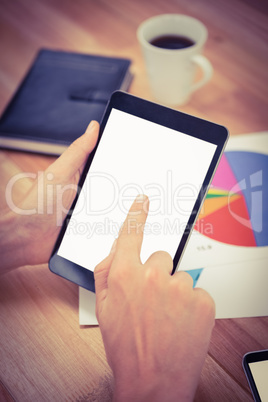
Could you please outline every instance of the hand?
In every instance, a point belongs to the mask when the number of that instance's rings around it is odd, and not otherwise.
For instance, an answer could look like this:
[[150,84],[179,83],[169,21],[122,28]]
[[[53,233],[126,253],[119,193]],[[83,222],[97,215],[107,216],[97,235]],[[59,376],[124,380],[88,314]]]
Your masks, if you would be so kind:
[[99,125],[96,121],[92,121],[83,135],[71,144],[69,148],[53,163],[43,172],[39,176],[28,193],[17,206],[12,206],[11,210],[0,218],[0,238],[1,264],[1,272],[5,272],[18,266],[27,265],[35,265],[47,262],[50,256],[64,219],[72,203],[77,191],[77,185],[82,171],[89,154],[95,146],[98,137]]
[[110,255],[95,268],[96,302],[96,311],[109,364],[114,374],[115,388],[114,401],[166,401],[189,401],[193,399],[208,348],[212,329],[214,325],[215,310],[214,303],[208,293],[201,289],[193,289],[193,282],[189,274],[180,271],[170,276],[173,264],[170,254],[162,251],[155,252],[143,265],[140,260],[140,253],[143,237],[143,228],[146,220],[148,208],[148,199],[144,196],[139,196],[133,203],[119,236],[111,251]]

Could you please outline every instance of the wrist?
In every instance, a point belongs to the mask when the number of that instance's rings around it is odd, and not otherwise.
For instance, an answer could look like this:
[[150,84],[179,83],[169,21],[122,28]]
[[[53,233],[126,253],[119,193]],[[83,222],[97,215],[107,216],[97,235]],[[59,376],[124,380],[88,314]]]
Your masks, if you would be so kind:
[[176,401],[185,402],[189,402],[193,401],[196,389],[188,389],[186,384],[178,379],[170,380],[165,376],[158,376],[154,379],[133,379],[128,381],[126,380],[122,381],[115,378],[115,382],[113,402],[121,402],[125,401],[132,402],[146,402],[150,401],[159,402],[178,402]]

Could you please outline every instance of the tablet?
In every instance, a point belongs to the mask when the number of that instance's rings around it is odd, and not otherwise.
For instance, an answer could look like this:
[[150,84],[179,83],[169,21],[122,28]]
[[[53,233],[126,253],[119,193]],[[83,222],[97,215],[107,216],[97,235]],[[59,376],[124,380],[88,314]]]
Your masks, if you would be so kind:
[[144,230],[144,237],[141,252],[141,261],[145,262],[152,253],[158,250],[166,250],[174,260],[173,274],[177,268],[206,193],[228,138],[228,131],[224,127],[136,97],[118,90],[111,97],[101,123],[99,139],[96,147],[89,157],[81,177],[78,194],[64,223],[49,263],[51,271],[94,292],[94,280],[93,273],[95,266],[107,256],[133,201],[138,194],[146,194],[150,201],[149,213]]
[[267,382],[268,376],[268,349],[265,350],[250,352],[244,355],[243,360],[243,367],[255,401],[258,402],[264,401],[262,402],[268,401],[268,386]]

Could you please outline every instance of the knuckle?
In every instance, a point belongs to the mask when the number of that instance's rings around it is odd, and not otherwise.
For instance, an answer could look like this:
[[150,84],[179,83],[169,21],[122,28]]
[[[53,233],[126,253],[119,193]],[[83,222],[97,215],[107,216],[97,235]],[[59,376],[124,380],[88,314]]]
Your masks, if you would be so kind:
[[94,276],[96,276],[100,274],[103,270],[104,268],[102,263],[100,263],[95,267],[94,272]]
[[103,263],[99,263],[95,268],[93,273],[95,282],[97,282],[102,279],[105,274],[108,275],[107,270],[107,266]]
[[118,283],[116,282],[122,283],[126,280],[127,276],[127,272],[126,271],[125,266],[123,263],[118,270],[116,264],[111,271],[110,274],[109,278],[111,283]]
[[202,289],[199,289],[198,295],[199,294],[198,300],[199,304],[199,307],[203,315],[206,314],[207,317],[214,318],[216,309],[215,307],[215,303],[213,299],[210,295],[209,293]]
[[180,302],[181,306],[187,307],[191,306],[192,303],[193,291],[192,287],[187,283],[183,281],[171,281],[170,284],[170,291],[174,298],[176,297]]
[[185,293],[192,292],[193,287],[192,289],[191,281],[189,281],[189,274],[186,273],[186,272],[181,271],[179,274],[173,277],[176,280],[172,281],[172,287],[174,287],[175,291],[177,288],[177,292],[181,293]]
[[118,263],[116,260],[112,265],[112,268],[110,272],[109,279],[110,280],[112,284],[121,283],[121,284],[126,282],[129,278],[130,277],[132,272],[132,271],[136,268],[129,263],[123,262]]
[[152,284],[156,284],[160,281],[161,271],[157,266],[153,265],[149,265],[145,270],[145,279],[148,283]]

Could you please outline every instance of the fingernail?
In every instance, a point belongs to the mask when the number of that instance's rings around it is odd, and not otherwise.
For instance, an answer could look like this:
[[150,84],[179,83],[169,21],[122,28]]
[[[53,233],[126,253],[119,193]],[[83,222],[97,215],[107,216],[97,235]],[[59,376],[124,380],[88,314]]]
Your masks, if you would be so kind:
[[139,194],[136,198],[135,201],[138,202],[144,202],[147,198],[147,196],[143,194]]
[[86,130],[87,132],[91,131],[94,127],[95,126],[95,122],[93,119],[88,126]]
[[143,194],[140,194],[136,197],[135,202],[135,203],[139,204],[143,204],[141,205],[144,212],[148,213],[149,211],[149,200],[148,196],[147,196]]

